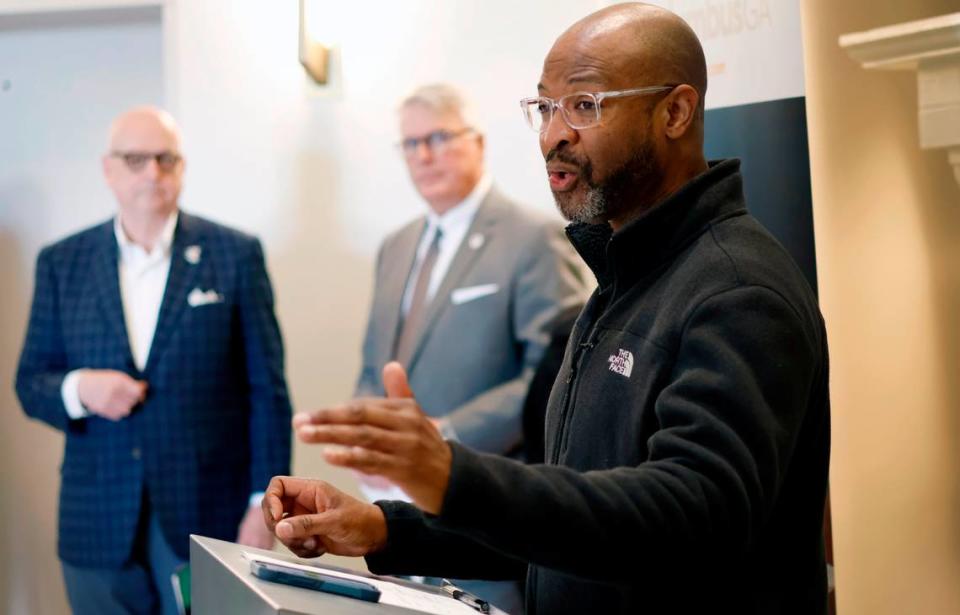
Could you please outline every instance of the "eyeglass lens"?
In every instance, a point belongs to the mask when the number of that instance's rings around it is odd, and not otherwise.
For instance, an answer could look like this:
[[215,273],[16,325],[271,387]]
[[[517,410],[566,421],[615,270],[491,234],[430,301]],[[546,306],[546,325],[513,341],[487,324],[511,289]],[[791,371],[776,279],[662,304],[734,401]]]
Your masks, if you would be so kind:
[[425,144],[429,150],[434,151],[442,148],[453,139],[466,133],[469,129],[464,129],[459,131],[453,132],[441,129],[429,133],[422,137],[410,137],[406,138],[401,141],[401,146],[405,154],[412,155],[417,152],[421,143]]
[[117,152],[113,156],[121,158],[130,171],[137,172],[141,171],[151,159],[155,160],[160,169],[168,172],[174,169],[181,159],[179,155],[175,153],[167,151],[158,153],[138,152]]
[[[591,93],[577,93],[560,98],[555,106],[559,106],[568,124],[575,129],[585,128],[598,124],[600,116],[598,101]],[[549,123],[554,112],[554,100],[544,97],[528,100],[525,106],[527,120],[532,127],[539,132],[543,130]]]

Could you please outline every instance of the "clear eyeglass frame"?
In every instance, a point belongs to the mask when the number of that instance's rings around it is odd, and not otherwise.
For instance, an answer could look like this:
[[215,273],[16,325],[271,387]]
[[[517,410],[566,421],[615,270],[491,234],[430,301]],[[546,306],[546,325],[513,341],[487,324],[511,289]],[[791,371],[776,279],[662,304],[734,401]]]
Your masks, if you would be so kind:
[[576,130],[591,128],[600,125],[602,104],[604,99],[646,95],[673,90],[678,85],[659,85],[632,89],[597,92],[576,92],[565,95],[556,100],[545,96],[522,98],[520,104],[526,122],[531,129],[538,133],[544,132],[552,120],[556,110],[559,109],[561,117],[570,128]]

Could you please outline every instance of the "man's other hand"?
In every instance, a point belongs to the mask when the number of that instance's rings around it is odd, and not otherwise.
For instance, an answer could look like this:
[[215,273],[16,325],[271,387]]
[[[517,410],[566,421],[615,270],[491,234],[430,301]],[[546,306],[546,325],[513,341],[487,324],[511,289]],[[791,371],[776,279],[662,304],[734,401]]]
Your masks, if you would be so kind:
[[362,556],[381,549],[386,545],[387,533],[386,520],[380,508],[353,498],[323,481],[303,478],[279,476],[271,480],[261,504],[263,517],[267,527],[292,551],[300,557],[316,557],[325,553],[348,556]]
[[304,442],[338,445],[325,448],[322,455],[331,464],[350,468],[366,474],[383,476],[401,488],[424,511],[435,514],[440,512],[450,476],[452,459],[451,449],[431,420],[418,406],[409,387],[405,371],[399,363],[391,362],[384,367],[383,379],[388,398],[360,398],[341,405],[296,414],[293,425],[299,439]]
[[136,380],[125,373],[113,370],[85,370],[80,377],[77,385],[79,398],[84,407],[93,413],[114,421],[118,421],[129,415],[134,408],[145,400],[148,384],[144,381]]

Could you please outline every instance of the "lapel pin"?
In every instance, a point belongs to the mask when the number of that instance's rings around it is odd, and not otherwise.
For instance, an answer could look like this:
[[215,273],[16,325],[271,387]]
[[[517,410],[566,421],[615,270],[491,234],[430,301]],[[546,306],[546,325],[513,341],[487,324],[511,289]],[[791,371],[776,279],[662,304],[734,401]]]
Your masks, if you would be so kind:
[[468,240],[468,246],[473,250],[477,250],[483,246],[485,242],[485,238],[483,234],[478,232],[471,235]]
[[187,262],[193,265],[199,264],[201,258],[202,250],[201,246],[197,245],[191,245],[186,248],[184,252],[184,257]]

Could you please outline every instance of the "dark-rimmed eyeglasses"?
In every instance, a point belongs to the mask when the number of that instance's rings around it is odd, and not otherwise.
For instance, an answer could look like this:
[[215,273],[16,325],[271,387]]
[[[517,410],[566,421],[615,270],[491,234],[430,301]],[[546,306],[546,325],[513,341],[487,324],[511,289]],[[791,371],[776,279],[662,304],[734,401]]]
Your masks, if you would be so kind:
[[401,140],[398,145],[406,156],[413,156],[419,151],[421,143],[425,145],[430,152],[438,152],[445,148],[449,143],[455,139],[475,131],[471,127],[466,127],[459,130],[454,131],[443,129],[433,131],[421,137],[408,137]]
[[624,90],[600,92],[576,92],[563,96],[556,100],[543,96],[524,98],[520,102],[526,122],[535,131],[542,134],[549,125],[556,109],[560,109],[560,114],[569,127],[576,130],[590,128],[600,124],[603,99],[645,95],[673,90],[677,85],[660,85]]
[[151,152],[133,151],[113,151],[109,154],[112,158],[120,158],[131,172],[138,172],[142,171],[150,160],[154,160],[161,171],[168,172],[173,171],[183,158],[179,153],[168,151],[159,152],[155,153]]

